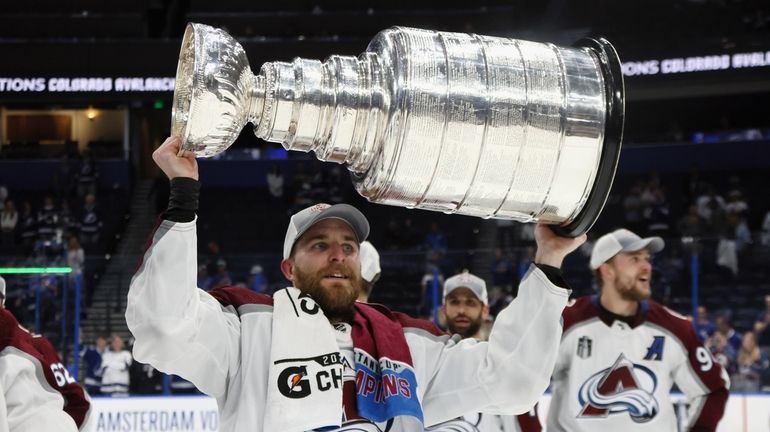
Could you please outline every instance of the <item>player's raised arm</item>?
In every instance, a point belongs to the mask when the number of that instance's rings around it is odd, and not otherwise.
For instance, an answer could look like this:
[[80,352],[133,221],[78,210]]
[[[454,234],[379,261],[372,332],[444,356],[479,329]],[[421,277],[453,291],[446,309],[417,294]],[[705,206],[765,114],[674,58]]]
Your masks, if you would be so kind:
[[126,315],[128,325],[135,338],[134,357],[142,362],[151,364],[163,372],[177,374],[191,381],[201,390],[214,396],[224,393],[228,375],[237,365],[240,324],[235,314],[226,312],[212,296],[197,288],[197,253],[196,216],[199,188],[197,163],[192,154],[179,156],[180,139],[172,137],[166,140],[153,154],[153,158],[172,183],[168,209],[163,213],[130,286]]
[[441,417],[426,417],[426,426],[447,420],[472,411],[478,411],[493,414],[521,414],[529,411],[547,388],[556,357],[561,335],[560,317],[570,292],[561,277],[560,268],[563,258],[584,242],[585,237],[571,238],[558,237],[546,226],[538,226],[536,230],[538,249],[536,260],[521,282],[517,298],[497,316],[487,344],[467,340],[457,343],[449,341],[435,359],[437,368],[424,397],[425,413],[435,413]]

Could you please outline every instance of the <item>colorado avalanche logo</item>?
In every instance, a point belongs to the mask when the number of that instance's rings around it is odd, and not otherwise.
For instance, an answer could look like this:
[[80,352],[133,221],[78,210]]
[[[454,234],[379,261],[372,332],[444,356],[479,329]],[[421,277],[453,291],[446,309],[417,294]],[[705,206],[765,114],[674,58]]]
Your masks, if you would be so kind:
[[636,423],[644,423],[654,418],[659,411],[659,406],[654,396],[657,383],[656,375],[648,368],[631,362],[621,353],[614,365],[591,376],[581,387],[579,391],[579,402],[582,408],[577,418],[601,418],[609,415],[627,412]]

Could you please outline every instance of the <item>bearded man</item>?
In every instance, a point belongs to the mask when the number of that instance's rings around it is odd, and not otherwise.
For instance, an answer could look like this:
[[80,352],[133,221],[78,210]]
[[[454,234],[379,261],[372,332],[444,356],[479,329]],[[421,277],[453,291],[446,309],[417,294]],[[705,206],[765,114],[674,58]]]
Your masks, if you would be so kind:
[[618,229],[599,238],[593,248],[590,261],[600,291],[598,295],[580,298],[565,309],[563,314],[564,330],[552,379],[553,395],[547,418],[547,431],[679,431],[670,392],[674,383],[685,393],[689,406],[684,430],[702,432],[715,431],[724,411],[728,396],[729,380],[727,373],[701,344],[689,320],[650,299],[652,273],[651,255],[664,249],[664,241],[659,237],[642,238],[627,229]]
[[565,256],[585,241],[585,235],[574,239],[558,237],[545,224],[536,228],[538,250],[533,264],[520,285],[518,298],[499,314],[488,343],[450,337],[427,321],[417,320],[377,305],[355,302],[361,290],[360,245],[369,234],[369,223],[362,213],[347,204],[316,204],[291,216],[284,240],[281,272],[292,285],[275,293],[272,297],[235,287],[225,287],[206,292],[195,287],[197,271],[196,213],[200,186],[195,156],[181,153],[179,138],[168,138],[152,156],[172,182],[168,209],[164,212],[128,292],[126,320],[135,338],[133,357],[164,372],[178,375],[194,383],[201,391],[216,398],[220,416],[220,431],[296,432],[318,430],[422,432],[424,428],[472,412],[511,414],[527,413],[547,387],[561,336],[560,317],[570,292],[558,272]]
[[[442,311],[445,317],[448,331],[465,339],[480,341],[484,340],[485,332],[481,331],[482,324],[489,316],[488,294],[486,284],[483,279],[466,271],[453,276],[445,281],[443,291],[443,300]],[[429,428],[430,432],[466,431],[471,432],[539,432],[541,429],[535,405],[528,412],[517,416],[509,415],[497,415],[480,412],[467,413],[461,417]]]

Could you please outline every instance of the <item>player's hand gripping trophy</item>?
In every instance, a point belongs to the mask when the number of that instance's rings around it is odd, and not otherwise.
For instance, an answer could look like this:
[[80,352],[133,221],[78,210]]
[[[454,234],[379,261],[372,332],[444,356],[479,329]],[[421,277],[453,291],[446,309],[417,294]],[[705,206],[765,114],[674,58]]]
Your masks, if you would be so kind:
[[613,47],[604,39],[582,39],[573,48],[502,38],[395,27],[378,33],[360,57],[331,55],[325,62],[299,58],[290,63],[270,62],[263,64],[258,75],[252,74],[243,48],[226,32],[201,24],[189,24],[184,35],[177,72],[173,107],[172,134],[181,138],[183,150],[206,158],[228,149],[248,121],[253,124],[258,138],[281,143],[287,150],[314,151],[317,159],[345,164],[359,193],[373,202],[476,216],[551,223],[558,234],[576,237],[589,229],[600,213],[610,189],[620,151],[624,113],[624,90],[619,59]]

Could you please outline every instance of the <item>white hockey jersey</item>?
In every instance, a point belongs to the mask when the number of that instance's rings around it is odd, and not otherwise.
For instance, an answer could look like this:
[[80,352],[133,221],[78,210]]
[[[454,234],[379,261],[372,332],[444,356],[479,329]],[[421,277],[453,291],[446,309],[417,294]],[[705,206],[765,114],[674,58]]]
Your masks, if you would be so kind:
[[729,379],[727,374],[698,340],[690,322],[683,317],[652,301],[642,301],[637,315],[627,322],[617,320],[599,305],[598,296],[579,298],[564,311],[564,330],[552,381],[553,395],[547,418],[547,432],[571,431],[677,431],[677,421],[670,397],[671,388],[675,384],[687,395],[690,406],[688,412],[688,431],[714,431],[723,414],[728,395]]
[[0,308],[0,403],[0,432],[77,431],[79,425],[85,430],[91,430],[87,425],[90,411],[90,398],[63,365],[51,343],[39,336],[34,336],[21,327],[11,313],[5,309]]
[[[153,235],[152,243],[130,285],[126,315],[128,325],[135,338],[134,357],[164,372],[179,375],[192,382],[202,391],[216,398],[220,414],[220,432],[263,430],[268,389],[277,383],[268,382],[273,318],[272,298],[243,289],[231,288],[215,291],[213,295],[196,288],[197,256],[196,222],[178,223],[163,221]],[[529,411],[547,387],[555,360],[561,333],[561,313],[567,302],[569,291],[552,284],[541,270],[533,266],[522,282],[517,299],[498,316],[488,342],[460,341],[430,330],[431,324],[392,313],[403,329],[415,371],[418,397],[422,407],[426,425],[438,424],[466,413],[481,411],[493,414],[517,414]],[[343,389],[346,419],[355,418],[348,410],[355,397]],[[390,423],[385,430],[396,432],[408,430],[398,424]],[[343,404],[340,400],[340,419],[343,419]]]
[[542,429],[539,421],[536,407],[533,407],[529,412],[515,416],[507,415],[496,415],[483,413],[467,414],[460,418],[434,426],[428,429],[427,432],[540,432]]

